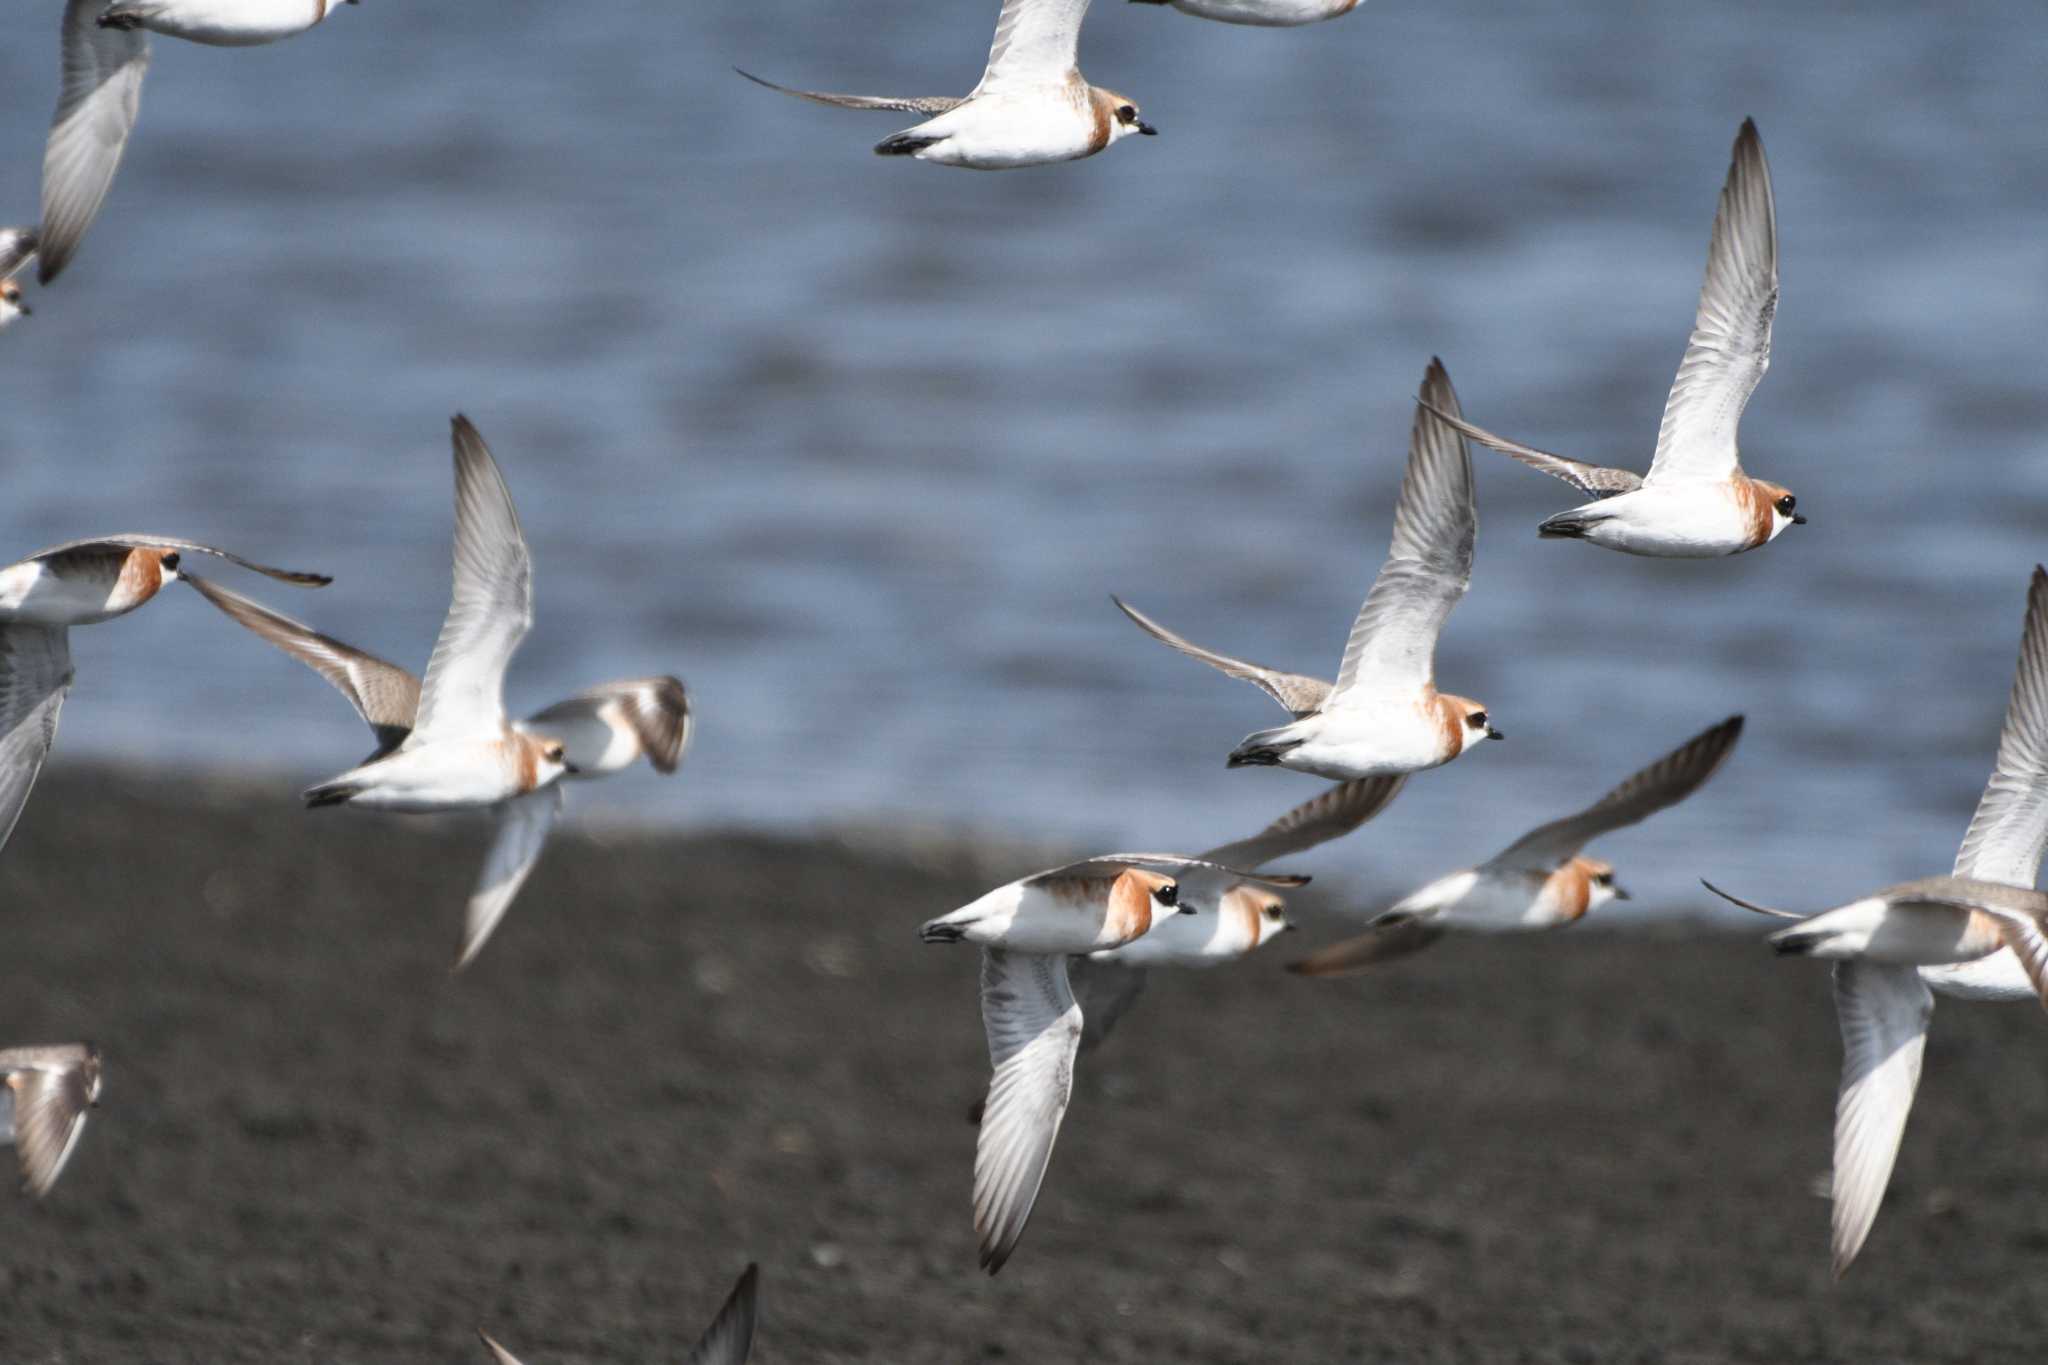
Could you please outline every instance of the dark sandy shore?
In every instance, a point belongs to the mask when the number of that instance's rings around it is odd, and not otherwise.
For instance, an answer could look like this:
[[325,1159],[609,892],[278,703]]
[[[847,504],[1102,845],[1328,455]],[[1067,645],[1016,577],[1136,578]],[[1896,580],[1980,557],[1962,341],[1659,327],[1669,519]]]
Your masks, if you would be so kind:
[[1897,1183],[1870,1247],[1841,1287],[1826,1274],[1826,1206],[1808,1188],[1824,1167],[1838,1051],[1822,969],[1773,960],[1750,938],[1660,939],[1582,931],[1522,942],[1456,944],[1368,979],[1326,984],[1285,977],[1275,956],[1223,972],[1160,979],[1108,1048],[1087,1061],[1038,1214],[1014,1262],[993,1282],[976,1272],[967,1197],[973,1137],[962,1110],[986,1081],[971,951],[919,946],[916,923],[1025,866],[964,850],[884,857],[835,841],[590,835],[570,825],[475,970],[449,980],[456,921],[484,836],[475,828],[298,812],[287,791],[67,771],[50,774],[0,865],[0,1041],[98,1040],[108,1057],[105,1103],[49,1201],[5,1204],[3,1365],[447,1365],[484,1360],[471,1332],[484,1323],[534,1365],[677,1360],[749,1258],[764,1266],[759,1362],[1726,1361],[2034,1361],[2048,1338],[2048,1038],[2038,1010],[1943,1005]]

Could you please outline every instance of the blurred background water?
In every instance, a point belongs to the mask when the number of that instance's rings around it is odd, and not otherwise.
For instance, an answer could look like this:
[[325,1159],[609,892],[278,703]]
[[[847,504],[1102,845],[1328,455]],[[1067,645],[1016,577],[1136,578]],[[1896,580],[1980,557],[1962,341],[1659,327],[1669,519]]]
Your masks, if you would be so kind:
[[[1601,844],[1649,910],[1699,902],[1696,874],[1803,904],[1948,865],[1994,752],[2030,566],[2048,554],[2042,343],[2048,336],[2048,105],[2037,0],[1953,8],[1900,3],[1451,5],[1374,0],[1343,21],[1293,32],[1236,28],[1103,0],[1083,37],[1083,69],[1137,99],[1162,133],[1077,165],[989,176],[873,158],[869,145],[912,119],[820,109],[745,84],[729,66],[820,89],[963,94],[980,72],[995,4],[363,3],[301,39],[242,52],[158,40],[137,133],[106,209],[70,272],[0,344],[0,550],[132,528],[186,535],[338,577],[318,595],[221,574],[300,618],[419,669],[447,604],[450,413],[471,413],[504,464],[535,555],[538,621],[508,682],[515,710],[607,677],[670,670],[687,679],[702,724],[680,779],[638,775],[576,789],[582,817],[792,829],[908,825],[1191,850],[1244,833],[1320,788],[1298,774],[1223,769],[1237,738],[1283,718],[1261,695],[1147,641],[1109,606],[1113,590],[1204,643],[1327,677],[1387,539],[1416,383],[1441,353],[1474,419],[1547,448],[1642,469],[1693,312],[1716,195],[1740,118],[1757,117],[1775,170],[1784,280],[1773,367],[1743,425],[1746,464],[1796,490],[1813,523],[1735,561],[1661,564],[1535,538],[1537,520],[1576,501],[1568,487],[1480,450],[1476,578],[1438,657],[1444,686],[1486,700],[1509,740],[1420,779],[1368,832],[1311,864],[1405,884],[1485,855],[1733,710],[1752,723],[1729,768],[1691,805]],[[101,759],[272,773],[280,797],[357,759],[367,738],[326,685],[184,594],[72,641],[79,669],[54,764]],[[26,10],[0,54],[0,219],[30,221],[56,76],[57,3]]]

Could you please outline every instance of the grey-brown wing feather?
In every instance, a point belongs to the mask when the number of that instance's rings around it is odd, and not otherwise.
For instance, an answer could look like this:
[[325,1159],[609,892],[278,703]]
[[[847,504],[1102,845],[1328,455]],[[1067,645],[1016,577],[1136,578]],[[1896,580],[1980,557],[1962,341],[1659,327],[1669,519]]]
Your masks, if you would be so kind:
[[758,1265],[749,1263],[717,1315],[686,1359],[684,1365],[741,1365],[748,1358],[756,1324],[756,1304],[759,1273]]
[[13,1121],[14,1137],[26,1190],[37,1198],[47,1195],[71,1157],[91,1104],[90,1081],[79,1067],[25,1069],[11,1073],[7,1081],[13,1095]]
[[62,21],[60,94],[45,150],[42,191],[40,282],[47,285],[61,273],[99,212],[117,170],[139,111],[140,93],[149,60],[147,33],[140,29],[125,31],[98,25],[107,0],[68,0]]
[[2031,578],[2018,660],[1994,767],[1958,852],[1953,871],[1958,875],[2032,887],[2048,841],[2048,571],[2037,565]]
[[189,574],[181,574],[181,578],[232,620],[309,667],[341,692],[372,730],[379,746],[378,757],[395,750],[411,731],[420,689],[419,680],[406,669],[306,626],[223,587]]
[[65,627],[15,624],[0,626],[0,848],[4,848],[26,804],[41,769],[54,742],[61,706],[73,676]]
[[601,724],[604,710],[616,704],[653,767],[664,775],[676,771],[693,735],[694,721],[684,683],[671,675],[618,681],[598,685],[534,714],[524,724],[544,733],[550,721],[568,718],[596,720]]
[[1489,861],[1488,867],[1550,870],[1576,854],[1587,843],[1602,834],[1634,824],[1685,799],[1708,780],[1733,749],[1743,729],[1744,718],[1738,714],[1705,731],[1629,777],[1585,809],[1534,829]]
[[299,586],[318,587],[332,583],[331,575],[283,569],[257,563],[225,550],[178,538],[138,534],[123,534],[84,539],[45,549],[29,558],[39,560],[72,553],[91,553],[142,548],[204,554],[272,578]]
[[1313,677],[1285,672],[1216,652],[1197,645],[1159,623],[1113,595],[1114,604],[1141,629],[1180,653],[1208,664],[1231,677],[1250,682],[1264,691],[1298,719],[1317,711],[1330,694],[1331,684]]
[[1349,781],[1336,786],[1287,812],[1255,836],[1212,849],[1202,855],[1205,859],[1231,867],[1256,868],[1268,862],[1306,850],[1347,834],[1378,814],[1401,790],[1407,778],[1397,774]]
[[920,97],[887,97],[852,95],[808,90],[784,86],[754,75],[740,68],[733,68],[737,73],[752,82],[769,89],[795,97],[832,106],[861,110],[886,110],[916,113],[929,117],[950,111],[964,103],[963,99],[942,96]]
[[1216,874],[1230,879],[1281,888],[1291,888],[1307,884],[1311,878],[1289,874],[1263,874],[1244,868],[1224,865],[1209,859],[1173,854],[1147,853],[1114,853],[1095,856],[1034,874],[1022,880],[1025,885],[1036,885],[1047,881],[1085,876],[1111,879],[1132,868],[1148,870],[1172,877],[1191,872]]
[[1629,470],[1600,466],[1564,457],[1504,438],[1475,425],[1460,415],[1454,415],[1425,402],[1430,411],[1469,438],[1570,484],[1589,497],[1603,499],[1634,491],[1643,485],[1643,477]]
[[991,1275],[1000,1270],[1021,1238],[1040,1190],[1071,1093],[1073,1068],[1082,1032],[1082,1014],[1069,988],[1066,957],[1016,953],[990,947],[983,952],[982,979],[983,1017],[993,1072],[977,1141],[973,1203],[982,1267]]

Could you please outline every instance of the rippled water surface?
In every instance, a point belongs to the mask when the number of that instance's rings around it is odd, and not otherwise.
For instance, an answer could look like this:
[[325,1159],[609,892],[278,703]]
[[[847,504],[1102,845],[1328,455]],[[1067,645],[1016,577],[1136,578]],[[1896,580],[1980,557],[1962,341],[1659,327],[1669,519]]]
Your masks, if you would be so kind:
[[[730,66],[826,88],[959,94],[979,73],[994,3],[367,3],[298,41],[238,52],[159,41],[138,131],[106,211],[66,279],[0,340],[0,549],[131,528],[186,534],[338,576],[322,594],[240,582],[298,616],[419,667],[447,602],[448,414],[473,414],[506,466],[535,554],[539,622],[512,670],[511,704],[530,709],[595,679],[663,669],[688,679],[702,726],[681,779],[639,775],[578,790],[579,806],[692,825],[931,824],[1195,847],[1237,835],[1318,789],[1311,778],[1222,768],[1232,743],[1280,716],[1261,696],[1147,642],[1109,607],[1114,590],[1204,642],[1327,674],[1386,541],[1414,387],[1430,354],[1444,356],[1474,419],[1551,448],[1642,467],[1690,319],[1716,193],[1740,117],[1757,117],[1775,169],[1784,279],[1774,365],[1743,426],[1749,466],[1796,489],[1813,524],[1737,561],[1657,564],[1534,537],[1572,490],[1481,451],[1478,567],[1439,656],[1445,686],[1485,699],[1510,740],[1419,781],[1368,833],[1317,865],[1413,881],[1489,852],[1732,710],[1752,717],[1742,750],[1696,804],[1603,845],[1645,902],[1693,901],[1698,872],[1798,901],[1947,865],[1992,755],[2030,566],[2047,555],[2048,140],[2039,4],[1370,4],[1340,22],[1295,32],[1239,29],[1103,0],[1084,37],[1084,68],[1138,99],[1163,132],[1079,165],[991,176],[874,159],[867,147],[907,121],[808,106],[744,84]],[[73,639],[79,671],[55,762],[102,757],[273,771],[281,796],[357,758],[365,736],[326,687],[185,595]],[[29,218],[55,80],[56,3],[27,6],[0,55],[0,214]]]

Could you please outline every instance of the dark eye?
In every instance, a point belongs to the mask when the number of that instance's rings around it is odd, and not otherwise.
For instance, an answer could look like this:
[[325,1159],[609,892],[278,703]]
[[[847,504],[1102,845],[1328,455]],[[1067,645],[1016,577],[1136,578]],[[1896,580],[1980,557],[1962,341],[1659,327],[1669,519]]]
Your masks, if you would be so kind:
[[1178,905],[1178,890],[1177,883],[1169,882],[1157,890],[1155,894],[1157,900],[1163,905],[1170,907]]
[[1794,513],[1796,506],[1796,499],[1793,495],[1787,494],[1776,501],[1775,508],[1781,514],[1790,516]]
[[1266,909],[1265,914],[1268,919],[1277,920],[1282,917],[1282,909],[1277,906],[1270,906]]
[[164,569],[174,571],[178,568],[180,561],[180,555],[175,552],[162,555],[160,563]]
[[1468,723],[1475,727],[1482,728],[1487,726],[1489,722],[1488,712],[1482,710],[1471,713],[1468,717]]
[[1594,879],[1596,883],[1604,887],[1612,885],[1614,880],[1612,872],[1598,874]]
[[1136,119],[1138,111],[1135,106],[1127,104],[1119,107],[1116,112],[1119,119],[1125,123],[1129,123]]

